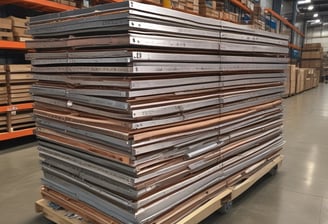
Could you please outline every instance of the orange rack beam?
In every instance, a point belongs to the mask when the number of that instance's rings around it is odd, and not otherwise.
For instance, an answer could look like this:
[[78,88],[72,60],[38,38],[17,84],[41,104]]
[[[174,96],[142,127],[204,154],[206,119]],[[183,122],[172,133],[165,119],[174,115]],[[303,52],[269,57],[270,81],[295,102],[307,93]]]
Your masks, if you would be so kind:
[[25,42],[11,41],[4,40],[0,40],[0,49],[4,49],[17,50],[25,50],[26,48]]
[[302,51],[302,48],[294,44],[290,43],[288,44],[289,48],[291,48],[297,50]]
[[29,128],[27,129],[19,130],[11,132],[1,133],[0,134],[0,141],[12,139],[21,137],[33,135],[34,133],[35,128]]
[[242,3],[240,2],[242,1],[236,0],[230,0],[230,2],[240,8],[246,12],[250,14],[252,13],[252,10],[247,7],[247,6]]
[[1,5],[10,4],[14,4],[27,8],[34,9],[39,11],[48,12],[58,12],[72,10],[76,9],[76,7],[66,5],[55,2],[50,1],[46,0],[2,0],[0,4]]
[[20,110],[31,109],[33,108],[33,103],[22,103],[24,104],[8,105],[4,106],[0,106],[0,112],[7,112]]
[[304,37],[304,34],[298,29],[293,25],[286,19],[282,17],[274,11],[272,9],[266,8],[265,11],[265,13],[270,14],[274,17],[279,20],[284,24],[290,28],[303,37]]

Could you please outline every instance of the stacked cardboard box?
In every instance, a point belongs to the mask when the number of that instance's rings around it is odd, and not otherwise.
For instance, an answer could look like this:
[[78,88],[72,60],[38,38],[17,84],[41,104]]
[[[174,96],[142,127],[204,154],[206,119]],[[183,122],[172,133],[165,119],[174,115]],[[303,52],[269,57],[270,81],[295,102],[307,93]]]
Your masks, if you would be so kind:
[[313,82],[314,70],[312,69],[307,69],[304,75],[304,91],[308,90],[312,88],[313,88]]
[[13,22],[9,19],[11,18],[0,18],[0,39],[5,40],[13,40],[12,23]]
[[285,90],[283,95],[284,97],[291,96],[295,94],[296,86],[296,66],[291,64],[289,64],[288,67],[286,74],[286,79],[284,83]]
[[301,67],[304,68],[314,68],[321,69],[322,65],[323,51],[323,49],[320,43],[314,43],[310,44],[305,44],[302,52],[302,56]]
[[255,4],[254,7],[253,15],[252,20],[253,27],[256,29],[265,30],[265,18],[261,7],[260,4]]
[[199,0],[171,0],[171,5],[172,9],[173,9],[189,13],[194,14],[199,14]]
[[22,41],[31,40],[31,35],[29,35],[26,33],[27,25],[26,27],[27,19],[25,18],[18,18],[13,16],[9,16],[11,17],[7,17],[12,21],[12,28],[14,39],[17,41]]
[[290,97],[291,95],[295,95],[296,91],[296,76],[297,70],[296,65],[289,65],[289,75],[290,79],[289,92]]
[[[224,13],[224,3],[216,0],[200,0],[199,3],[199,14],[202,16],[219,19],[221,19],[224,17],[219,15],[221,14],[219,13]],[[227,20],[229,19],[227,16]]]
[[287,76],[287,78],[285,82],[285,89],[284,96],[292,96],[294,95],[313,88],[318,87],[319,83],[320,76],[320,72],[318,69],[308,68],[299,68],[294,65],[289,65]]

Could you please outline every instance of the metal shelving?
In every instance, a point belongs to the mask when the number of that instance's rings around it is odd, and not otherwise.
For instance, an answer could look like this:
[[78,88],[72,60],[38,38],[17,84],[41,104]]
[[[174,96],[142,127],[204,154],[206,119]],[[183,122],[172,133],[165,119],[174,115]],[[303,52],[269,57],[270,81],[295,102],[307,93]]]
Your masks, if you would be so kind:
[[58,12],[72,10],[76,9],[76,7],[66,5],[59,3],[46,0],[5,0],[1,1],[0,5],[13,4],[21,6],[27,8],[44,12]]
[[[273,10],[269,8],[266,8],[265,11],[265,13],[275,18],[282,23],[294,31],[299,35],[304,38],[305,37],[303,33],[296,27],[292,24],[285,18],[281,16]],[[289,48],[301,51],[302,48],[301,47],[296,45],[292,43],[290,43],[289,46]]]
[[[30,9],[45,12],[58,12],[77,9],[75,7],[69,6],[62,4],[46,0],[4,0],[0,2],[0,5],[4,5],[13,4]],[[6,132],[0,133],[0,141],[12,139],[25,136],[34,135],[34,128],[27,128],[20,130],[14,130]],[[0,106],[0,113],[13,113],[17,111],[27,110],[33,108],[33,103],[23,103],[19,104],[11,104],[3,106]],[[26,47],[25,42],[11,41],[4,40],[0,40],[0,49],[5,50],[26,51]]]
[[244,11],[250,14],[251,14],[254,12],[250,9],[239,0],[230,0],[231,3],[240,8]]

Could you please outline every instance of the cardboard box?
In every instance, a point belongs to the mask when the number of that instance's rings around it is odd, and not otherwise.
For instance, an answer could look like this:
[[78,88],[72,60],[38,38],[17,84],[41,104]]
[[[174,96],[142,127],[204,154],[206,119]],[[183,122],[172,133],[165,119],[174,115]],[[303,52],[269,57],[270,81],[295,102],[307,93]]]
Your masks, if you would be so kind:
[[320,69],[314,69],[313,82],[313,88],[318,87],[320,80],[320,73],[321,73]]
[[322,59],[323,55],[323,52],[320,50],[316,51],[303,51],[302,55],[302,59]]
[[304,82],[305,74],[307,71],[307,69],[301,68],[300,67],[297,71],[296,87],[296,92],[297,94],[303,92],[304,90]]
[[228,21],[230,18],[230,17],[229,13],[224,12],[223,16],[223,20],[224,20]]
[[322,60],[302,60],[301,63],[301,67],[304,68],[321,68],[322,62]]
[[309,44],[304,44],[304,48],[307,49],[317,48],[321,48],[321,46],[322,48],[321,43],[307,43]]
[[313,83],[314,69],[310,68],[303,74],[305,75],[304,78],[304,90],[308,90],[312,88],[313,87]]
[[296,65],[289,65],[289,72],[290,80],[289,91],[289,95],[294,95],[296,92],[296,73],[298,68],[296,68]]
[[308,77],[304,79],[304,90],[308,90],[312,88],[313,86],[313,78],[312,77]]
[[286,77],[284,81],[284,91],[283,96],[289,96],[290,94],[290,76],[291,78],[290,73],[290,65],[289,65],[287,70],[285,71]]

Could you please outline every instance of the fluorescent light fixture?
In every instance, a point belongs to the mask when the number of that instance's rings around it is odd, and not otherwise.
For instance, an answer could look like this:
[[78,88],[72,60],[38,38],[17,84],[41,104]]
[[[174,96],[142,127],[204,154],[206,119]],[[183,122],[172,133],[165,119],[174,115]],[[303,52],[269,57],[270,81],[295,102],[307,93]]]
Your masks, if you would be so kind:
[[314,9],[314,6],[313,5],[309,5],[308,8],[309,12],[310,11]]
[[321,21],[320,19],[317,19],[313,22],[318,23],[322,22]]
[[296,3],[300,5],[301,4],[306,4],[311,3],[311,0],[300,0],[302,1],[299,1]]
[[318,13],[314,13],[313,17],[316,18],[318,17]]

